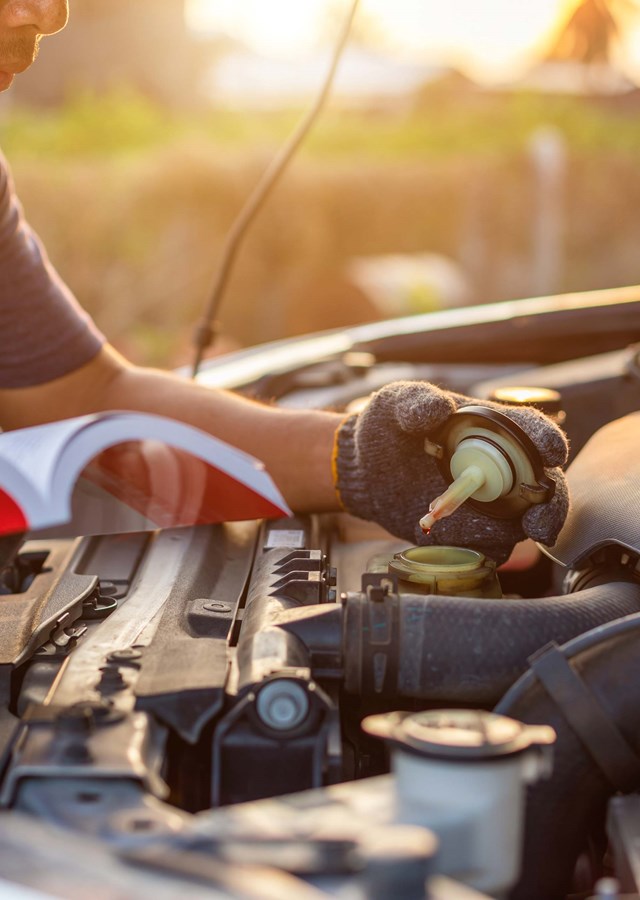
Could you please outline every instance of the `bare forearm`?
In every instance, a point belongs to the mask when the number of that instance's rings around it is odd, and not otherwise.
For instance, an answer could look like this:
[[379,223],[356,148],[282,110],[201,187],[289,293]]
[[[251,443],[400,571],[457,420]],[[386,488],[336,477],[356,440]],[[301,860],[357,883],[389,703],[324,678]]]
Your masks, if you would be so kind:
[[341,417],[336,414],[319,411],[291,411],[263,405],[229,392],[211,389],[169,373],[129,365],[107,348],[96,360],[77,372],[44,386],[0,393],[4,428],[13,428],[93,412],[120,409],[150,412],[170,417],[202,429],[250,453],[263,461],[291,507],[296,511],[329,510],[338,508],[331,470],[331,457],[334,433]]
[[136,369],[123,374],[121,384],[115,383],[109,396],[103,398],[103,408],[123,408],[156,412],[201,428],[263,460],[291,507],[297,511],[328,510],[338,508],[331,471],[331,458],[334,432],[341,418],[334,414],[317,411],[292,411],[266,406],[228,392],[206,388],[158,371]]

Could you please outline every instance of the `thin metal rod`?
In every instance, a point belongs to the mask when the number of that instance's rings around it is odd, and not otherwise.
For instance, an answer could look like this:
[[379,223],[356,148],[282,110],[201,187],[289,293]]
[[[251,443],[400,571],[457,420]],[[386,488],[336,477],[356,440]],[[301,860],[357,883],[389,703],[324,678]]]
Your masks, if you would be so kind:
[[210,297],[194,335],[194,359],[192,371],[192,379],[197,376],[205,352],[215,338],[215,322],[240,244],[253,220],[260,210],[292,158],[311,129],[326,102],[333,85],[334,77],[354,20],[360,0],[353,0],[334,50],[329,68],[315,102],[298,124],[288,139],[267,168],[230,228],[222,247],[221,258]]

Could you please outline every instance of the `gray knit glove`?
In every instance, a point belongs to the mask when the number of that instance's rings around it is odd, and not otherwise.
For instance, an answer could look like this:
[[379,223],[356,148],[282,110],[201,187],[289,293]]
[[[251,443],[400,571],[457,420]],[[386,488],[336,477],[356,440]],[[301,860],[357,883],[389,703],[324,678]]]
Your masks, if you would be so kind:
[[[336,488],[343,506],[349,512],[361,518],[375,521],[392,533],[414,544],[454,545],[476,549],[500,564],[508,558],[515,544],[528,536],[549,546],[553,545],[567,515],[569,502],[566,482],[559,466],[566,462],[568,449],[564,435],[550,419],[532,407],[512,407],[468,398],[422,382],[398,382],[389,385],[374,394],[363,411],[346,419],[337,431],[335,456]],[[424,442],[458,407],[477,402],[496,409],[508,416],[527,433],[540,452],[546,473],[556,484],[555,494],[549,502],[530,507],[520,519],[504,520],[483,515],[465,504],[448,517],[436,522],[428,536],[423,534],[418,524],[431,502],[447,488],[434,460],[425,452]]]

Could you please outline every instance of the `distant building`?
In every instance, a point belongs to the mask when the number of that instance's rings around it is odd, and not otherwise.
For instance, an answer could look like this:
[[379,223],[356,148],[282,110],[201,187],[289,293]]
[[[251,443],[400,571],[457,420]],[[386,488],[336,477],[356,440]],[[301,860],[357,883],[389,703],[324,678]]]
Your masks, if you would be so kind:
[[55,105],[79,89],[101,91],[123,85],[131,86],[149,96],[171,106],[190,105],[195,98],[201,65],[202,45],[194,39],[188,30],[185,17],[185,0],[84,0],[72,4],[70,22],[62,33],[43,39],[37,64],[18,78],[12,90],[13,101],[41,105]]
[[592,96],[613,97],[634,91],[636,86],[629,76],[620,69],[607,63],[586,64],[573,60],[557,60],[551,59],[538,62],[519,78],[514,80],[510,85],[511,89],[534,91],[549,94],[564,94],[578,96]]
[[[295,59],[283,59],[266,57],[243,47],[236,47],[225,53],[220,53],[218,58],[209,68],[205,83],[209,96],[224,104],[245,107],[273,107],[306,101],[318,91],[328,69],[330,53],[318,51]],[[432,83],[447,74],[449,70],[437,65],[404,63],[359,46],[348,46],[340,63],[332,92],[332,104],[365,107],[373,103],[377,106],[398,109],[404,102],[409,103],[417,88],[427,83]]]

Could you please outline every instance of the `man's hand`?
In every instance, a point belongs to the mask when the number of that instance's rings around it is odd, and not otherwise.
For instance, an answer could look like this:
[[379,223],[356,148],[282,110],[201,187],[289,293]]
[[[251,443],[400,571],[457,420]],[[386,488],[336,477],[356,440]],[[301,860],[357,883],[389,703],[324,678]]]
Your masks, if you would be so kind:
[[423,535],[418,523],[431,502],[447,488],[434,460],[425,453],[424,442],[460,406],[478,402],[422,382],[399,382],[387,386],[375,394],[362,412],[345,420],[337,433],[335,466],[337,491],[346,510],[362,518],[376,521],[388,530],[411,543],[463,546],[479,550],[500,564],[508,558],[515,544],[527,536],[550,546],[554,543],[568,512],[568,492],[560,466],[567,461],[567,442],[559,428],[539,411],[529,407],[512,407],[481,401],[482,405],[497,409],[508,416],[528,434],[540,453],[547,474],[556,484],[555,494],[549,503],[533,506],[520,518],[513,520],[496,520],[464,505],[450,516],[437,522],[428,536]]

